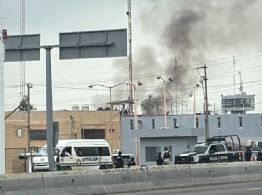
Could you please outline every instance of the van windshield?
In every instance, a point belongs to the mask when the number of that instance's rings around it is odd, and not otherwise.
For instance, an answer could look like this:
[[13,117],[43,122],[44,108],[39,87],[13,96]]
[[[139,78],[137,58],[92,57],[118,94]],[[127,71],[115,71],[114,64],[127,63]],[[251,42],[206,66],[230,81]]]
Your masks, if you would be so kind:
[[[48,155],[47,151],[47,147],[43,147],[37,152],[36,156],[44,156]],[[63,148],[59,146],[55,148],[58,149],[60,152]]]
[[47,149],[48,148],[44,147],[42,148],[38,151],[36,155],[39,156],[43,156],[47,155]]
[[110,156],[110,152],[108,147],[75,147],[74,149],[77,156]]

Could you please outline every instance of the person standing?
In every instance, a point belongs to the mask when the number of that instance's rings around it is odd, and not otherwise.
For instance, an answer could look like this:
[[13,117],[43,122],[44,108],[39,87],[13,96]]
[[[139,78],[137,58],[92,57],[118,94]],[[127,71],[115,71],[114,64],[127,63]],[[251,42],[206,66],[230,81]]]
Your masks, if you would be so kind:
[[159,165],[163,165],[164,163],[164,161],[161,155],[161,152],[159,152],[156,157],[156,164]]
[[128,167],[135,166],[136,164],[134,158],[135,157],[131,157],[130,161],[128,163]]
[[252,152],[250,146],[246,146],[245,159],[246,161],[250,161],[251,160]]
[[115,165],[116,168],[123,168],[124,166],[124,162],[122,156],[122,152],[120,151],[119,150],[118,155],[116,158]]
[[169,165],[170,164],[170,160],[171,156],[170,152],[167,147],[164,147],[163,158],[164,161],[164,165]]

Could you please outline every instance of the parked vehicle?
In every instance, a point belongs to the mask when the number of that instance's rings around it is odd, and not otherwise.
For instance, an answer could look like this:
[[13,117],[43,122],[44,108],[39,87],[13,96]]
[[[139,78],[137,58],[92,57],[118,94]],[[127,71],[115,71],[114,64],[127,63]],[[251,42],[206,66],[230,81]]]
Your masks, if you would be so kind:
[[236,135],[226,135],[224,136],[215,136],[211,138],[208,139],[207,142],[198,144],[190,147],[189,146],[188,150],[179,155],[175,156],[175,164],[201,163],[223,162],[243,161],[243,155],[244,153],[241,148],[241,143],[239,137]]
[[[49,171],[48,155],[47,150],[47,144],[46,144],[36,153],[37,154],[33,156],[32,161],[32,170],[33,172],[42,171]],[[57,143],[56,148],[60,151],[62,150],[65,145],[69,140],[58,140],[58,145]],[[56,160],[57,156],[54,156],[55,160]]]
[[[134,157],[134,154],[124,154],[126,153],[120,155],[122,156],[124,163],[124,167],[128,167],[128,162],[130,161],[131,157]],[[116,159],[118,155],[119,154],[115,154],[115,152],[112,157],[113,159],[113,167],[115,167],[116,163]]]
[[[100,169],[111,168],[113,167],[112,162],[111,149],[110,151],[109,145],[106,140],[102,139],[69,139],[67,140],[58,140],[58,144],[56,145],[56,149],[58,149],[57,155],[54,156],[58,171],[59,170],[66,170],[71,169],[72,166],[90,166],[87,168],[95,168]],[[48,171],[49,167],[47,149],[47,145],[44,145],[39,151],[33,158],[33,165],[32,169],[34,172],[39,171]]]
[[251,162],[252,161],[262,161],[262,151],[258,150],[252,150]]
[[76,140],[71,140],[66,143],[64,147],[60,152],[57,158],[57,163],[58,169],[62,169],[66,167],[79,166],[89,166],[89,168],[104,169],[111,168],[113,167],[111,151],[109,145],[107,141],[103,139],[80,139]]

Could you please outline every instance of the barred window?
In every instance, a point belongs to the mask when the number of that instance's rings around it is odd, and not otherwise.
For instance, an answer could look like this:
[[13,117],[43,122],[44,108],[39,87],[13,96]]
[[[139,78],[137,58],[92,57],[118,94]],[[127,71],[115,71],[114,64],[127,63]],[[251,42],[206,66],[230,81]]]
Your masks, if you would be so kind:
[[36,129],[38,130],[34,129],[31,129],[30,132],[30,140],[47,140],[47,133],[46,129],[38,129],[40,130]]
[[130,120],[130,128],[133,129],[134,129],[134,125],[133,120]]
[[219,117],[218,116],[217,121],[218,128],[221,128],[221,118]]
[[155,119],[152,119],[152,129],[155,129]]

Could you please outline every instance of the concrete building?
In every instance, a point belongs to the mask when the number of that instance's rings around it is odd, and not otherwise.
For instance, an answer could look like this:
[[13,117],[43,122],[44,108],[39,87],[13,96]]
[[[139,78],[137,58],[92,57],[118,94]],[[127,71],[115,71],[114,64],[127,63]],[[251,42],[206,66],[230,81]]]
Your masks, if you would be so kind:
[[[124,153],[131,153],[136,154],[140,164],[154,164],[151,158],[148,162],[146,159],[149,154],[150,153],[154,155],[159,151],[163,151],[164,146],[169,146],[172,151],[172,156],[182,152],[190,145],[196,142],[195,136],[198,141],[204,141],[205,137],[204,135],[205,129],[205,115],[196,115],[195,120],[193,115],[169,115],[167,118],[167,128],[164,128],[164,121],[163,116],[141,116],[137,117],[137,129],[135,129],[135,121],[134,117],[121,117],[121,147]],[[235,134],[239,136],[242,144],[246,145],[248,140],[255,140],[262,141],[262,114],[224,114],[220,115],[209,115],[209,136],[226,135]],[[151,146],[151,150],[146,148]]]
[[[72,139],[76,138],[81,139],[89,138],[106,139],[109,143],[112,150],[116,150],[120,148],[120,112],[118,111],[54,111],[53,118],[54,116],[54,121],[58,121],[59,125],[59,139]],[[25,159],[18,160],[18,154],[24,153],[28,151],[29,144],[28,140],[28,123],[27,112],[20,111],[13,114],[5,120],[6,132],[6,173],[14,173],[25,172],[27,163]],[[46,144],[46,111],[32,111],[30,117],[30,148],[34,151]]]
[[[103,138],[108,141],[112,150],[116,150],[120,149],[124,153],[135,154],[140,165],[148,165],[155,164],[154,159],[156,153],[162,151],[166,145],[172,153],[172,162],[175,155],[182,152],[189,146],[196,143],[199,140],[204,140],[205,115],[196,115],[195,120],[193,115],[167,115],[167,128],[164,128],[164,117],[160,115],[150,116],[137,116],[137,129],[135,129],[135,120],[133,116],[121,116],[120,111],[84,111],[78,110],[76,111],[54,111],[54,121],[59,121],[59,135],[60,139],[70,138]],[[262,141],[262,114],[224,114],[220,115],[209,115],[209,136],[236,134],[240,137],[242,144],[245,145],[248,140],[258,140]],[[26,172],[26,160],[18,160],[18,154],[28,151],[28,137],[27,112],[16,112],[5,120],[6,130],[6,173]],[[30,143],[30,147],[36,149],[42,146],[46,143],[46,124],[44,111],[32,111],[30,124],[31,130]]]

